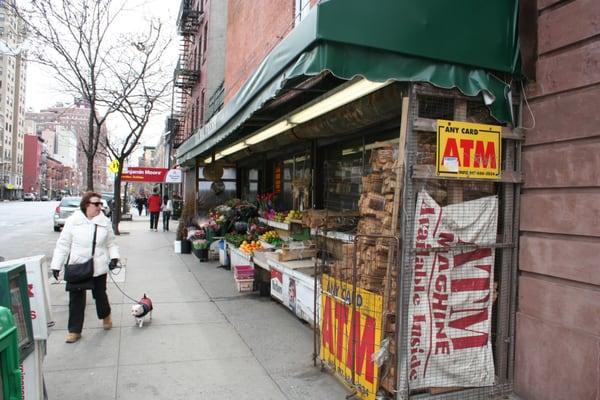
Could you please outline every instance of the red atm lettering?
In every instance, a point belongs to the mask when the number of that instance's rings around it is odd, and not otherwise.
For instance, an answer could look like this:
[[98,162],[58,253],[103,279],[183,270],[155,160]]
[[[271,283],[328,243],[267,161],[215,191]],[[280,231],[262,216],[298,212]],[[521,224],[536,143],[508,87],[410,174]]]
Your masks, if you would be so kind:
[[[471,302],[475,305],[477,303],[485,303],[489,300],[489,296],[491,273],[491,264],[474,264],[474,262],[491,257],[493,251],[489,248],[483,248],[458,254],[454,256],[454,268],[473,268],[486,272],[486,277],[452,279],[451,284],[451,290],[453,293],[460,292],[483,291],[487,293],[483,299]],[[449,327],[455,329],[463,331],[467,334],[467,336],[451,338],[454,350],[482,347],[488,343],[488,333],[474,330],[469,328],[472,326],[488,320],[489,316],[487,307],[483,308],[474,308],[456,309],[451,306]],[[473,263],[470,266],[466,263]]]
[[455,338],[456,337],[451,338],[454,350],[460,350],[470,348],[484,347],[488,341],[488,334],[485,332],[481,332],[470,329],[467,329],[471,326],[487,320],[488,318],[488,311],[486,307],[482,309],[473,309],[457,310],[451,309],[450,314],[450,318],[459,313],[464,313],[475,312],[475,313],[461,318],[450,321],[449,326],[450,328],[462,330],[466,332],[476,333],[479,335],[473,336],[467,336]]
[[346,305],[335,303],[335,312],[337,332],[336,345],[337,345],[336,358],[342,361],[344,352],[343,347],[343,341],[346,323],[349,315],[348,310],[349,307]]
[[[374,354],[375,336],[375,321],[371,316],[366,316],[364,329],[361,336],[360,327],[361,315],[359,311],[355,311],[351,326],[349,338],[348,351],[346,361],[346,366],[352,370],[353,362],[353,350],[356,346],[356,362],[355,366],[356,370],[356,374],[361,375],[362,373],[363,364],[366,363],[365,379],[370,383],[374,383],[374,363],[371,359],[373,352]],[[353,347],[353,338],[356,338],[356,345]],[[357,332],[355,336],[355,328]]]
[[[455,138],[448,138],[446,144],[443,155],[443,158],[450,157],[456,157],[459,161],[459,166],[464,167],[485,168],[496,169],[497,165],[495,143],[469,139],[460,139],[459,144]],[[459,147],[462,151],[462,155],[459,149]],[[471,159],[474,162],[471,164]]]
[[323,347],[328,348],[329,352],[334,353],[333,328],[333,323],[331,313],[331,301],[330,297],[326,297],[325,300],[323,315],[322,332],[322,343]]

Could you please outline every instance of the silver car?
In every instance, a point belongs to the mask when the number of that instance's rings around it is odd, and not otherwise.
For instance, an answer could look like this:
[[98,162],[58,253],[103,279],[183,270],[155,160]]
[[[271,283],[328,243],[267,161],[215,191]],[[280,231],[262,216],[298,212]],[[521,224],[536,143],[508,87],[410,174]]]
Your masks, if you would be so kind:
[[66,219],[75,211],[80,208],[81,197],[63,197],[59,204],[55,209],[53,218],[54,224],[54,231],[57,232],[61,230],[65,223]]
[[[81,201],[81,197],[63,197],[58,207],[56,207],[53,218],[54,224],[54,231],[57,232],[61,230],[64,225],[67,218],[75,211],[79,209]],[[108,216],[110,210],[107,203],[105,199],[101,199],[102,203],[102,210],[104,214]]]

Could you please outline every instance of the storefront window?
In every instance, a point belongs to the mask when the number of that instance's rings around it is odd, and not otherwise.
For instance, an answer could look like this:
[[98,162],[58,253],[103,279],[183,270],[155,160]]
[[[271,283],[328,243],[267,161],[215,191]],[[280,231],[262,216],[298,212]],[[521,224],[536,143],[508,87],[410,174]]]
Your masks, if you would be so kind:
[[309,154],[298,155],[286,160],[279,164],[282,172],[282,190],[278,195],[276,201],[276,208],[284,210],[299,209],[306,209],[310,203],[310,199],[311,176],[312,172],[310,155]]
[[251,202],[255,201],[258,193],[259,183],[259,169],[244,169],[242,173],[242,183],[241,187],[242,193],[242,199]]
[[204,167],[199,167],[198,172],[198,208],[201,215],[205,215],[210,209],[229,200],[237,196],[236,173],[236,168],[224,168],[220,179],[210,180],[207,178],[212,178],[208,172],[205,173]]

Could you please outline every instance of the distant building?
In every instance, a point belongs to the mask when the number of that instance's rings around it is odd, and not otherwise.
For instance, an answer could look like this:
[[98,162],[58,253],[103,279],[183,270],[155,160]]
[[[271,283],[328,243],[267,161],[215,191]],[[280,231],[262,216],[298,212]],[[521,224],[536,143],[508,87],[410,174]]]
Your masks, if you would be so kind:
[[24,161],[23,184],[23,191],[29,193],[41,193],[41,182],[43,182],[41,174],[43,158],[44,140],[39,136],[35,135],[25,135],[24,140]]
[[56,146],[54,154],[59,161],[65,165],[73,168],[77,168],[77,138],[75,134],[72,130],[68,129],[61,125],[62,126],[57,126],[56,133]]
[[[79,99],[75,99],[72,105],[65,105],[59,102],[55,106],[44,109],[39,112],[31,112],[27,113],[27,119],[34,121],[36,125],[36,131],[43,133],[47,128],[57,132],[64,128],[74,133],[76,144],[76,174],[77,176],[75,184],[77,191],[85,189],[86,185],[87,157],[83,148],[81,142],[87,143],[88,135],[88,129],[89,107],[86,102]],[[108,181],[107,164],[107,158],[99,148],[95,156],[94,163],[94,189],[98,191],[106,191],[110,186]],[[107,129],[103,125],[100,135],[100,141],[103,142],[107,136]]]
[[0,197],[7,199],[16,199],[22,197],[23,189],[24,122],[26,75],[26,56],[20,52],[20,48],[26,38],[26,34],[23,23],[10,12],[2,1],[0,7],[0,40],[5,48],[0,59],[0,113],[3,119],[0,131],[0,182],[1,188]]
[[54,198],[60,195],[62,190],[64,190],[63,176],[63,166],[61,162],[57,160],[52,157],[47,157],[46,164],[46,175],[44,191],[43,189],[41,195],[46,194],[51,198]]
[[142,166],[149,167],[154,167],[153,162],[155,158],[156,151],[156,147],[154,146],[144,146],[143,148],[143,152],[142,156],[140,156],[138,164],[139,166],[144,167]]

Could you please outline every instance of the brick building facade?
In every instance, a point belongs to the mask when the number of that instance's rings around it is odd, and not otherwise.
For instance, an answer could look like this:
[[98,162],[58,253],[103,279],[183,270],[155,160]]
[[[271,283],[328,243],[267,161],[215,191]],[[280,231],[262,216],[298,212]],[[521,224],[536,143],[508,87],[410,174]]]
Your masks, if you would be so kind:
[[42,138],[36,135],[25,135],[24,140],[24,161],[23,184],[23,190],[27,193],[36,193],[41,194],[41,180],[42,176],[41,174],[43,146],[44,144]]
[[529,85],[526,92],[533,116],[526,108],[523,113],[526,139],[523,152],[523,167],[525,178],[521,207],[519,306],[517,317],[515,383],[517,393],[526,399],[598,399],[600,395],[600,272],[596,256],[600,247],[600,125],[600,2],[591,0],[560,1],[554,0],[538,0],[537,5],[537,57],[535,82]]

